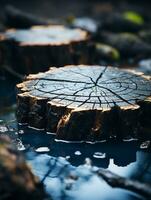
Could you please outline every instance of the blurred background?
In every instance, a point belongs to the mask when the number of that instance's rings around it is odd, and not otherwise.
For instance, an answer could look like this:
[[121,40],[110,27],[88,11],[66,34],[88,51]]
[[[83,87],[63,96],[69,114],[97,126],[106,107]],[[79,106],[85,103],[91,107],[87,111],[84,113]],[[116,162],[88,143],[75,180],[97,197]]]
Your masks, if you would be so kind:
[[[124,67],[137,70],[151,76],[151,0],[114,0],[110,1],[88,0],[29,0],[0,0],[0,30],[3,34],[8,28],[26,28],[23,23],[14,22],[8,12],[16,9],[25,16],[29,16],[29,19],[38,19],[41,23],[49,21],[52,24],[62,24],[71,27],[78,27],[87,30],[91,37],[91,42],[94,48],[90,53],[93,58],[92,64],[109,65],[120,67]],[[16,83],[21,82],[24,78],[20,72],[13,69],[10,64],[7,68],[0,66],[0,134],[5,134],[10,136],[13,142],[17,147],[26,157],[26,159],[31,165],[35,174],[41,178],[46,172],[47,163],[50,158],[68,157],[70,164],[76,167],[80,174],[79,166],[82,166],[88,156],[96,167],[107,168],[114,172],[123,176],[132,178],[149,183],[151,183],[151,154],[147,144],[144,148],[139,141],[132,141],[119,143],[115,141],[113,142],[98,144],[73,144],[59,143],[55,140],[53,135],[46,134],[42,131],[38,132],[27,127],[18,127],[15,115],[16,105]],[[48,192],[53,194],[54,199],[80,199],[92,199],[97,200],[102,198],[102,200],[111,199],[115,200],[120,199],[126,200],[143,199],[131,193],[119,190],[114,190],[110,188],[104,183],[94,179],[94,182],[82,174],[82,181],[77,183],[76,188],[79,194],[84,194],[80,198],[75,191],[63,197],[59,197],[59,192],[63,190],[60,185],[56,193],[56,187],[58,182],[50,177],[45,181],[46,186],[54,186],[49,188]],[[46,151],[42,152],[37,149],[44,147]],[[85,195],[85,190],[90,191]],[[101,187],[104,188],[99,192]],[[96,186],[94,183],[96,180]]]

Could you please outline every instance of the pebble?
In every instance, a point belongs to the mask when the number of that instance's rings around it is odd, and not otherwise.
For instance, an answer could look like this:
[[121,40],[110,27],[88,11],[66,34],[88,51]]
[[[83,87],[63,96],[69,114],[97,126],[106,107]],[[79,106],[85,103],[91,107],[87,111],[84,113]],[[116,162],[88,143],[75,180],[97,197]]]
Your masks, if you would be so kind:
[[47,147],[40,147],[35,150],[35,151],[39,153],[42,152],[49,152],[51,150]]
[[147,141],[143,142],[140,146],[141,149],[145,149],[149,148],[150,145],[150,141]]
[[76,151],[74,154],[79,156],[80,154],[81,156],[81,152],[80,151]]
[[0,132],[2,132],[3,133],[8,131],[8,128],[5,126],[0,126]]
[[24,132],[24,130],[19,130],[18,132],[19,134],[23,134]]
[[95,158],[101,158],[102,159],[106,157],[106,153],[96,152],[95,152],[93,156]]

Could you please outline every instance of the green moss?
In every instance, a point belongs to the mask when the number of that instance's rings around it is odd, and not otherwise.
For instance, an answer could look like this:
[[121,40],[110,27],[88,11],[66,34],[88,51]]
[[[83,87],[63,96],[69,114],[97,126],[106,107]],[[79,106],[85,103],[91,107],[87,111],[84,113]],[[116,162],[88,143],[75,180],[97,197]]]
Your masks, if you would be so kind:
[[123,13],[123,17],[128,20],[134,23],[142,25],[144,22],[144,20],[142,16],[136,12],[132,11],[127,11]]
[[118,50],[117,49],[105,44],[99,43],[97,43],[96,46],[97,51],[104,55],[105,55],[113,60],[119,60],[120,58],[120,54]]

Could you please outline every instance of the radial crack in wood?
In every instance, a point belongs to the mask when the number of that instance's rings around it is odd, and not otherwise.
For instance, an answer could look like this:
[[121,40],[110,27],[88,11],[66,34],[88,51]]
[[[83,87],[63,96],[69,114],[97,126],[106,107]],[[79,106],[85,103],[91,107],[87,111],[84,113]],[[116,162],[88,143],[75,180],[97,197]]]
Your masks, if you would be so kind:
[[46,130],[52,132],[56,132],[56,139],[78,141],[99,141],[110,138],[125,139],[130,137],[142,139],[150,137],[151,126],[149,120],[151,116],[151,84],[150,77],[146,77],[142,74],[133,71],[121,70],[117,68],[99,66],[75,65],[71,65],[61,68],[52,68],[46,72],[33,75],[29,75],[25,81],[17,85],[18,93],[17,97],[18,101],[17,118],[20,123],[28,123],[30,126]]
[[44,71],[48,70],[50,66],[54,66],[58,67],[63,66],[69,64],[85,64],[89,62],[92,57],[93,56],[89,56],[90,51],[89,44],[90,39],[89,35],[86,31],[79,29],[74,29],[68,28],[64,26],[58,25],[51,25],[47,26],[34,26],[29,29],[12,29],[8,30],[0,35],[0,54],[4,55],[1,62],[6,65],[11,65],[14,70],[23,74],[36,73],[34,72]]

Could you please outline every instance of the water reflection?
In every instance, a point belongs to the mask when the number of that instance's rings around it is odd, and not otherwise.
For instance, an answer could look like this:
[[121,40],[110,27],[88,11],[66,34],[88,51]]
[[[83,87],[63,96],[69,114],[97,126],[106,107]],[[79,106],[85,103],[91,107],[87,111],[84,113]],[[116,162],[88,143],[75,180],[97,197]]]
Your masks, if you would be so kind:
[[[65,157],[70,156],[69,160],[74,166],[78,166],[83,163],[85,158],[89,157],[92,160],[93,164],[99,167],[108,168],[111,157],[114,161],[114,164],[118,166],[122,166],[123,167],[128,165],[131,163],[136,161],[136,151],[138,150],[139,146],[140,145],[138,141],[120,142],[115,141],[117,140],[101,143],[92,144],[82,143],[71,143],[57,142],[54,140],[55,136],[54,135],[46,134],[42,131],[38,132],[32,129],[26,128],[24,130],[24,134],[19,135],[19,136],[22,141],[24,145],[30,145],[30,147],[36,150],[38,148],[46,147],[51,151],[47,154],[50,154],[52,156],[60,156]],[[102,156],[97,156],[99,155],[104,155]]]
[[[97,200],[101,199],[106,200],[121,200],[119,199],[128,200],[143,199],[143,198],[133,193],[129,192],[125,190],[117,189],[118,188],[113,189],[100,178],[92,173],[89,168],[84,165],[81,165],[77,167],[72,166],[70,163],[63,158],[60,157],[56,159],[55,157],[50,156],[46,154],[41,155],[39,154],[35,154],[32,152],[27,152],[27,159],[32,166],[35,174],[39,176],[41,180],[44,180],[44,184],[46,185],[46,189],[48,193],[52,195],[53,199],[73,199],[77,200],[78,199],[83,200],[87,199],[90,200],[92,199]],[[80,177],[74,181],[69,178],[71,174]],[[49,169],[51,169],[50,173],[48,174]],[[42,178],[45,177],[45,179]]]
[[[142,197],[124,190],[118,189],[113,189],[102,180],[95,176],[89,176],[86,174],[86,170],[83,165],[85,158],[90,158],[94,166],[106,168],[122,176],[129,177],[145,182],[151,183],[151,155],[148,149],[140,150],[140,142],[136,141],[122,142],[117,142],[116,140],[103,143],[90,144],[82,143],[70,143],[56,142],[53,135],[47,134],[43,131],[38,131],[25,127],[20,127],[19,131],[16,123],[14,111],[8,111],[0,116],[0,126],[6,125],[9,120],[11,122],[7,127],[1,134],[6,134],[10,136],[20,151],[23,151],[34,172],[39,178],[43,179],[47,171],[51,168],[51,174],[46,178],[44,182],[48,193],[52,195],[54,200],[67,199],[84,199],[92,199],[97,200],[101,199],[106,200],[135,200],[142,199]],[[71,190],[66,190],[65,188],[67,179],[64,177],[74,170],[75,173],[80,173],[80,177]],[[60,175],[56,177],[60,170],[59,165],[54,165],[54,162],[50,163],[50,159],[54,161],[55,160],[62,159],[64,165],[68,163],[68,167],[60,173]],[[69,158],[67,163],[65,158]]]
[[136,164],[133,168],[133,173],[130,174],[130,176],[131,178],[139,180],[141,182],[147,182],[151,184],[151,154],[147,152],[139,151],[137,153],[137,166]]

